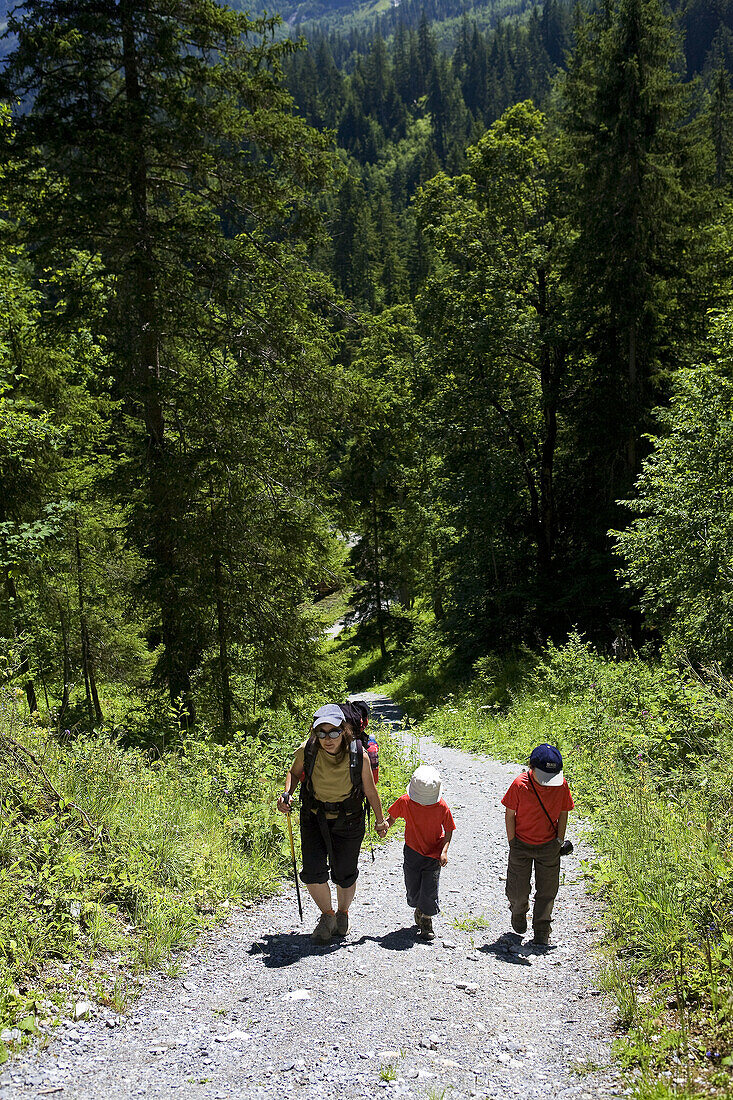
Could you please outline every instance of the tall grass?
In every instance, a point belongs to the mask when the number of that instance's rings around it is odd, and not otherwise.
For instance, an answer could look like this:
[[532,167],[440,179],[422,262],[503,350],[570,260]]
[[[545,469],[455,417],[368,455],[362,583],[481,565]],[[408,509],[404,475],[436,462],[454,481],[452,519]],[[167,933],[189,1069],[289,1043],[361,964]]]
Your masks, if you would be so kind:
[[[163,756],[128,747],[104,731],[63,744],[36,722],[21,718],[21,693],[7,684],[0,687],[0,1025],[35,1027],[35,1020],[65,1004],[70,984],[87,986],[111,1004],[119,1004],[129,971],[172,966],[172,953],[185,946],[226,904],[276,891],[289,859],[282,816],[276,811],[276,796],[301,735],[291,714],[276,712],[257,738],[238,735],[222,745],[201,731],[179,740],[174,750]],[[393,789],[403,790],[409,765],[384,726],[380,731],[382,797],[387,799]],[[7,1043],[0,1041],[0,1062],[7,1057]]]
[[522,763],[536,743],[549,742],[561,748],[579,813],[591,822],[595,855],[586,870],[603,900],[606,930],[606,986],[616,995],[621,1026],[617,1055],[636,1072],[631,1086],[638,1097],[733,1095],[730,1073],[733,1062],[733,705],[730,688],[718,678],[705,679],[675,665],[634,660],[618,662],[603,659],[577,636],[561,649],[552,649],[527,672],[521,685],[507,692],[484,673],[458,698],[448,700],[428,716],[422,727],[441,741]]

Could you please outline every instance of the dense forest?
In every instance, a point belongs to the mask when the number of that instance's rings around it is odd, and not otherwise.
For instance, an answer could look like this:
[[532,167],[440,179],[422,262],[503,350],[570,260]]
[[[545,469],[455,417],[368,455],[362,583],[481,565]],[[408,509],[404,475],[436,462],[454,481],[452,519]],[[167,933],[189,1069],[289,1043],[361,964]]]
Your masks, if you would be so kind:
[[[619,4],[611,12],[580,14],[554,2],[485,33],[464,15],[453,51],[442,50],[425,11],[416,22],[400,7],[393,35],[385,42],[378,25],[343,36],[310,33],[308,50],[295,53],[286,64],[287,81],[300,110],[313,126],[334,132],[343,163],[340,191],[324,201],[331,243],[316,256],[358,315],[339,355],[367,388],[346,448],[340,488],[362,536],[357,572],[364,583],[363,602],[402,641],[414,626],[413,609],[428,606],[453,647],[471,657],[510,644],[560,638],[576,625],[602,644],[656,642],[673,634],[700,657],[724,657],[711,616],[726,584],[716,572],[720,545],[696,541],[697,568],[660,552],[652,516],[670,507],[672,470],[658,469],[670,405],[709,362],[728,309],[729,134],[731,124],[727,17],[690,7],[675,14],[649,4]],[[663,535],[690,547],[692,515],[681,530]],[[691,631],[685,624],[693,603],[697,607]]]
[[465,661],[521,643],[536,645],[580,628],[602,644],[676,639],[699,659],[727,660],[728,466],[706,464],[725,422],[730,291],[731,105],[727,19],[694,5],[675,15],[655,0],[620,0],[600,12],[572,13],[557,0],[484,33],[464,15],[453,51],[440,50],[426,12],[404,7],[388,42],[377,26],[340,37],[312,32],[307,48],[275,36],[277,23],[186,0],[169,9],[131,1],[109,11],[92,0],[34,0],[8,19],[13,48],[3,71],[2,374],[1,497],[2,625],[32,712],[44,702],[60,730],[98,725],[104,716],[98,680],[123,684],[126,701],[167,697],[188,725],[201,713],[225,730],[255,722],[257,711],[329,682],[333,672],[319,636],[314,596],[356,578],[355,613],[384,650],[427,624]]

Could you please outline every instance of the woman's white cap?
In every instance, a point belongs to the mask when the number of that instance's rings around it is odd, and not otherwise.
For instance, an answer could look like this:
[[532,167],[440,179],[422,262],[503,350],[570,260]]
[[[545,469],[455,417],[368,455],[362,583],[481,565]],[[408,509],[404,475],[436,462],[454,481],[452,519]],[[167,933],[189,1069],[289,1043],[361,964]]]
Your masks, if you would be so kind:
[[342,725],[345,721],[345,716],[341,708],[335,704],[327,704],[318,709],[313,716],[312,728],[315,730],[319,725],[328,724],[338,727]]
[[441,794],[441,780],[439,772],[434,767],[427,765],[420,765],[412,775],[407,790],[408,797],[418,804],[426,806],[435,804],[439,801]]

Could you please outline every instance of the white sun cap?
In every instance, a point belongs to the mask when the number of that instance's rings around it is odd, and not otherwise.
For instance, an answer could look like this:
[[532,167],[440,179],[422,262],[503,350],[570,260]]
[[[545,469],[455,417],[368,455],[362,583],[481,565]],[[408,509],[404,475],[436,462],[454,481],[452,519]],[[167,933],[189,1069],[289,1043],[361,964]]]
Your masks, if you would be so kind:
[[312,727],[314,730],[320,725],[329,724],[339,728],[345,721],[345,716],[340,706],[333,704],[326,704],[317,710],[313,717]]
[[421,805],[427,806],[436,804],[441,796],[441,778],[438,770],[429,765],[420,765],[412,775],[407,790],[408,797],[413,801]]

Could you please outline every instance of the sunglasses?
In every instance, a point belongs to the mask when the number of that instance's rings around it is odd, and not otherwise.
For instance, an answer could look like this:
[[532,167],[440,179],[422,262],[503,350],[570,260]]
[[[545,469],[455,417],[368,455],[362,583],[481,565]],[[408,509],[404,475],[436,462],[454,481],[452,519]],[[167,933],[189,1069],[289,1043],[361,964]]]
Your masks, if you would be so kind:
[[314,731],[319,740],[327,738],[334,740],[338,739],[342,734],[343,730],[339,728],[332,731],[327,732],[318,727]]

